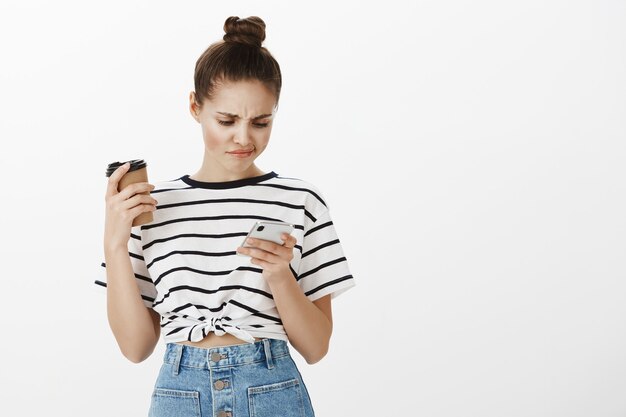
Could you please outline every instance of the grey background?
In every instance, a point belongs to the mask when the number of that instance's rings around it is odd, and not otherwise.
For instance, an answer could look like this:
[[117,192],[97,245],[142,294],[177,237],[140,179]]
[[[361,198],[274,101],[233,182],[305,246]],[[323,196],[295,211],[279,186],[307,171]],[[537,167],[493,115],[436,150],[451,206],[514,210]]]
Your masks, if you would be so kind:
[[148,161],[151,182],[194,173],[202,162],[201,131],[187,111],[195,61],[210,43],[222,37],[225,17],[259,15],[267,24],[266,45],[280,63],[285,81],[269,147],[257,161],[260,169],[311,181],[325,193],[357,286],[333,301],[334,328],[329,355],[311,367],[293,350],[319,416],[570,416],[626,416],[625,253],[626,3],[622,1],[482,1],[315,2],[307,5],[283,2],[85,2],[3,1],[0,5],[1,70],[0,75],[2,214],[2,319],[0,415],[145,416],[162,356],[162,343],[147,361],[136,365],[122,357],[106,320],[106,299],[93,284],[103,256],[105,169],[107,162],[141,157]]

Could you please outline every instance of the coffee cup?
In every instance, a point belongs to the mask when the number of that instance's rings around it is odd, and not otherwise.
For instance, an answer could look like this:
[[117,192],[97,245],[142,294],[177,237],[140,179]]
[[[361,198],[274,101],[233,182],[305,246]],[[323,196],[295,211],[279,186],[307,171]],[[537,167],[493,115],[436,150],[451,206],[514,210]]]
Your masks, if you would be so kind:
[[[127,162],[129,162],[130,166],[126,173],[121,178],[118,183],[118,192],[122,191],[127,186],[133,183],[142,182],[148,182],[147,169],[147,163],[142,159],[129,160],[131,161],[120,162],[119,161],[108,164],[105,176],[110,177],[115,170]],[[134,218],[133,220],[132,227],[152,222],[153,220],[153,214],[151,210],[147,212],[143,212]],[[149,191],[146,191],[139,194],[150,195]]]

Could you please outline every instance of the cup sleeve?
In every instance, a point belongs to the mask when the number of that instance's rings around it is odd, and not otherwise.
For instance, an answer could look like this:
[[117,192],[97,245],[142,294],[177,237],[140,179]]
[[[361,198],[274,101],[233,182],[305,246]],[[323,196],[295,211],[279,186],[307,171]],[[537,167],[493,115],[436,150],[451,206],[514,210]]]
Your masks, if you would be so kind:
[[[132,268],[134,273],[135,280],[140,291],[142,300],[146,307],[152,308],[157,293],[156,288],[150,276],[143,254],[140,225],[131,228],[131,234],[128,243],[128,250]],[[106,264],[104,260],[102,261],[94,283],[100,290],[106,292],[107,281]]]
[[331,293],[332,300],[357,284],[350,271],[348,263],[329,212],[327,210],[322,214],[304,230],[302,245],[302,252],[296,278],[300,287],[308,298],[313,301]]

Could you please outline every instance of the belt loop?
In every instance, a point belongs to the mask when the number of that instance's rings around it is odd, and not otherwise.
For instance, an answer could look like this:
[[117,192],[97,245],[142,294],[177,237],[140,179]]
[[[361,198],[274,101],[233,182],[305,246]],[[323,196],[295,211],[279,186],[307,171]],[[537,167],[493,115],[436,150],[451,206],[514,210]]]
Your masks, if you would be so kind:
[[270,339],[266,338],[263,338],[264,350],[265,354],[266,362],[268,369],[272,369],[274,366],[270,345]]
[[183,345],[178,343],[174,345],[176,346],[175,357],[173,373],[176,377],[179,373],[179,368],[183,350]]

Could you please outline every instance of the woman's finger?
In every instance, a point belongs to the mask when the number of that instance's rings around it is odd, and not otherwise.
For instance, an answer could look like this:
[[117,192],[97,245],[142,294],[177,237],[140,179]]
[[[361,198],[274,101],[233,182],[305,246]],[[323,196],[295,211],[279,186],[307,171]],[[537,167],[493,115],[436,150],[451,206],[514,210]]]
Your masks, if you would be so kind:
[[123,175],[127,172],[130,166],[130,162],[120,166],[109,176],[106,193],[106,196],[112,196],[118,193],[118,184]]
[[253,258],[255,258],[271,263],[276,263],[280,262],[282,258],[274,253],[263,250],[256,247],[247,247],[241,248],[241,247],[237,249],[241,253],[248,255]]
[[287,236],[283,235],[280,237],[285,241],[284,246],[288,248],[293,249],[295,246],[297,242],[297,240],[293,235],[287,234],[285,235]]

